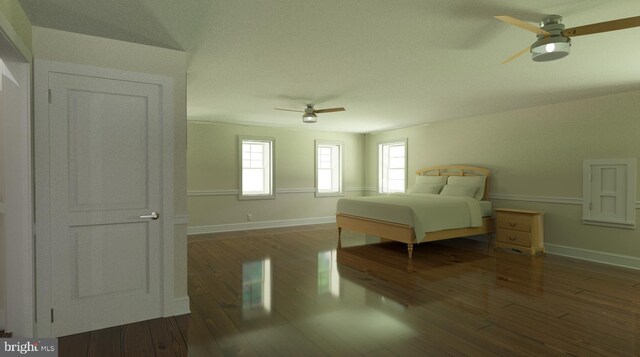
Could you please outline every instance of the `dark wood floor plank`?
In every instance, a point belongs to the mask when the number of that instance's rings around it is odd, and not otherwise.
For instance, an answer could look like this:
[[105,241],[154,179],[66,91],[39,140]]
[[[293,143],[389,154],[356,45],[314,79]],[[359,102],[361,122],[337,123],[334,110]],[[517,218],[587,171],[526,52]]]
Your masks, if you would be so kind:
[[189,317],[189,328],[187,333],[188,345],[188,355],[194,357],[205,357],[224,356],[225,354],[218,344],[216,338],[210,334],[208,329],[201,315],[192,312]]
[[90,343],[91,337],[91,332],[84,333],[66,336],[59,338],[59,356],[79,357],[83,357],[87,355],[89,350]]
[[141,322],[135,323],[122,326],[121,331],[121,337],[123,349],[123,356],[128,357],[146,357],[155,356],[155,347],[151,335],[148,321],[143,321]]
[[174,318],[160,318],[148,321],[150,331],[155,351],[155,355],[159,357],[164,356],[185,356],[187,353],[187,349],[186,345]]
[[103,357],[121,356],[123,352],[123,348],[121,338],[121,326],[118,326],[110,328],[104,329],[91,332],[89,348],[88,351],[87,356]]

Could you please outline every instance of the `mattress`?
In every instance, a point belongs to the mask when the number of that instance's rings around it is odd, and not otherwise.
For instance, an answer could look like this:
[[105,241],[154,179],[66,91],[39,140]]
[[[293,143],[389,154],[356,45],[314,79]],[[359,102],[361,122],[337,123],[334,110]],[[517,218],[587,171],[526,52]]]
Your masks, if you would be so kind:
[[338,201],[337,208],[337,213],[412,226],[416,234],[417,239],[421,240],[425,232],[432,232],[450,229],[481,226],[483,214],[491,215],[491,203],[487,201],[479,201],[471,197],[463,197],[426,194],[393,194],[389,195],[349,198],[343,198]]

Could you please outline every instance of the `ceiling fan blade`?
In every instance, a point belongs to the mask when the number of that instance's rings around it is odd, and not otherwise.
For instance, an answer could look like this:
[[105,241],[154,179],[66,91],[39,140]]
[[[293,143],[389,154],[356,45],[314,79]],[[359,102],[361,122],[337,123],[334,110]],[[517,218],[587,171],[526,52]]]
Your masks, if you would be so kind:
[[547,35],[548,37],[549,33],[547,31],[543,30],[536,26],[518,19],[510,16],[506,16],[493,16],[497,19],[507,23],[538,34]]
[[336,112],[345,111],[346,109],[342,107],[337,107],[335,108],[330,108],[314,110],[315,113],[323,113]]
[[530,46],[529,46],[525,48],[507,59],[505,61],[501,62],[501,64],[505,64],[510,62],[521,56],[525,53],[530,50]]
[[605,32],[619,30],[636,27],[640,27],[640,16],[635,16],[637,17],[633,17],[615,20],[592,24],[565,29],[563,32],[566,36],[571,37],[586,35]]
[[304,111],[299,110],[287,109],[277,108],[273,108],[276,110],[284,111],[297,112],[304,113]]

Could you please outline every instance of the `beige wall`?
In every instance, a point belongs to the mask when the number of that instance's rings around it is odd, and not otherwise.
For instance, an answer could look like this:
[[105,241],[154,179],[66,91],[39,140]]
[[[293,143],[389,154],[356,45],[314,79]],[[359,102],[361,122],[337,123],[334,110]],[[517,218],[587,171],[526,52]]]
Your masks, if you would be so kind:
[[[247,214],[253,214],[253,223],[259,222],[308,219],[334,216],[337,198],[333,197],[316,198],[313,192],[283,193],[277,191],[300,190],[309,191],[314,189],[314,139],[343,141],[344,178],[343,183],[347,195],[360,195],[364,177],[364,135],[360,134],[341,133],[266,127],[188,122],[188,156],[189,225],[192,229],[209,230],[219,230],[226,225],[248,223]],[[238,200],[239,172],[238,135],[266,136],[275,138],[275,168],[276,200]]]
[[[86,65],[167,76],[173,78],[174,102],[174,212],[176,216],[186,215],[186,56],[185,52],[171,50],[67,32],[37,27],[33,27],[33,46],[34,58],[48,60]],[[186,268],[187,264],[186,247],[186,227],[177,224],[175,231],[175,295],[179,297],[187,295]]]
[[[468,164],[486,167],[492,169],[491,194],[572,198],[582,198],[582,164],[584,159],[611,158],[636,158],[640,156],[640,90],[620,94],[464,119],[379,133],[367,134],[366,145],[367,158],[366,187],[377,188],[377,143],[400,138],[408,138],[409,188],[413,184],[415,169],[440,164]],[[545,242],[575,248],[636,257],[640,257],[640,242],[637,230],[599,227],[581,224],[582,206],[573,204],[541,203],[523,201],[521,196],[519,200],[493,200],[495,207],[508,207],[537,209],[545,212]]]

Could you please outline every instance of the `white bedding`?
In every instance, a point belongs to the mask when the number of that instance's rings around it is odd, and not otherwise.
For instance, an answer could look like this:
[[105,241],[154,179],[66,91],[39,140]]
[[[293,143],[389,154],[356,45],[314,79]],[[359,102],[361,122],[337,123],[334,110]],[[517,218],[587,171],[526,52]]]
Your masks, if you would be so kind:
[[446,196],[431,194],[391,194],[382,196],[374,196],[339,199],[337,206],[337,213],[345,214],[413,226],[418,241],[422,240],[425,232],[432,232],[440,230],[482,226],[482,217],[489,205],[489,215],[491,215],[490,203],[479,203],[489,201],[479,201],[472,197]]

